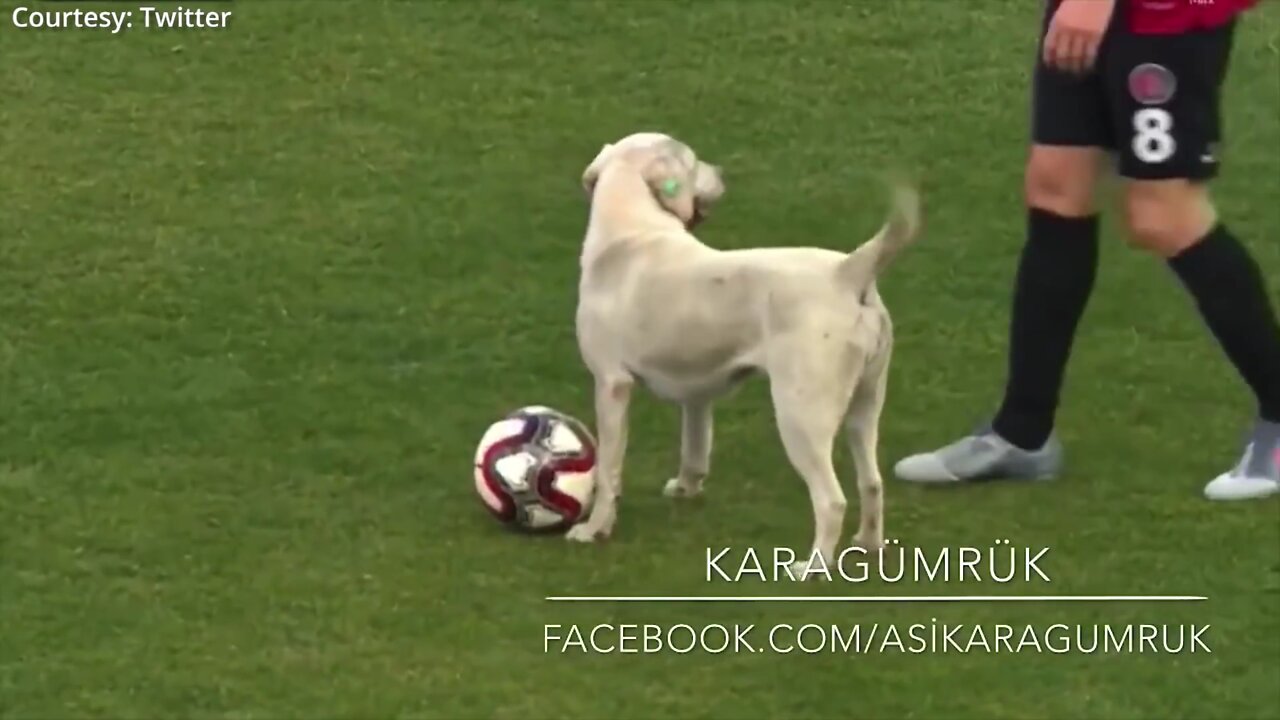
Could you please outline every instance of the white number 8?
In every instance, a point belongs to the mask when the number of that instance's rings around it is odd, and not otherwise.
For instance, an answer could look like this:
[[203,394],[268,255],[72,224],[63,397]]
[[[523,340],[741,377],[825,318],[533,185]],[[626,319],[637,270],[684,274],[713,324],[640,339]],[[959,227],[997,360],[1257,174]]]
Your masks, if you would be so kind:
[[1133,126],[1135,133],[1132,142],[1132,149],[1135,156],[1144,163],[1161,163],[1170,159],[1176,151],[1177,144],[1171,134],[1173,118],[1167,110],[1159,108],[1145,108],[1133,113]]

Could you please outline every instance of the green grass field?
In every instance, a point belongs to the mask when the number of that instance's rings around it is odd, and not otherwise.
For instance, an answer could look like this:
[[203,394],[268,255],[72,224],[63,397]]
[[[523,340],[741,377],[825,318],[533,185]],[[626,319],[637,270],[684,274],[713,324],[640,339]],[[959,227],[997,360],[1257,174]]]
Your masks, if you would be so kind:
[[[883,466],[980,422],[999,397],[1010,284],[1023,229],[1020,186],[1037,3],[1002,0],[393,2],[242,0],[226,31],[18,31],[0,14],[0,710],[4,718],[1114,718],[1280,718],[1280,505],[1273,501],[1220,507],[1200,499],[1201,486],[1235,459],[1251,405],[1170,274],[1108,229],[1103,270],[1072,367],[1060,426],[1072,465],[1060,482],[933,492],[888,481],[888,535],[921,547],[1049,546],[1050,585],[973,586],[706,584],[705,547],[807,547],[812,535],[807,495],[783,456],[762,380],[721,405],[707,497],[678,505],[659,496],[676,463],[677,412],[644,395],[635,409],[620,522],[612,543],[588,547],[506,533],[480,509],[469,478],[472,446],[487,423],[520,404],[545,403],[590,418],[589,378],[578,359],[571,325],[585,209],[577,178],[601,144],[642,128],[672,132],[727,169],[728,196],[700,235],[715,247],[819,244],[850,249],[878,227],[885,204],[878,173],[892,164],[920,175],[927,200],[927,232],[882,284],[899,336],[882,436]],[[544,653],[544,623],[930,624],[937,623],[1208,623],[1212,653],[1144,654]],[[1280,291],[1278,10],[1266,6],[1243,27],[1234,56],[1220,206]],[[1175,604],[952,604],[563,605],[543,601],[549,595],[882,593],[1205,594],[1208,602]],[[841,450],[840,468],[852,492],[852,466]]]

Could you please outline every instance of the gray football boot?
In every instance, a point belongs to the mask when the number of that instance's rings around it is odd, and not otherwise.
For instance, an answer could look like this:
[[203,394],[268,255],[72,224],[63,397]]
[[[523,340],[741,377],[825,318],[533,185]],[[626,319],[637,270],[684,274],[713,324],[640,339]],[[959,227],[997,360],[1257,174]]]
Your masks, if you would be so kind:
[[1280,492],[1280,424],[1258,421],[1247,443],[1242,456],[1235,468],[1219,476],[1204,487],[1204,495],[1211,500],[1238,500],[1260,498]]
[[968,436],[937,450],[910,456],[897,463],[893,471],[899,479],[910,482],[935,484],[1000,479],[1041,480],[1055,478],[1062,468],[1065,453],[1057,437],[1052,435],[1042,448],[1034,451],[1027,451],[1010,444],[987,426]]

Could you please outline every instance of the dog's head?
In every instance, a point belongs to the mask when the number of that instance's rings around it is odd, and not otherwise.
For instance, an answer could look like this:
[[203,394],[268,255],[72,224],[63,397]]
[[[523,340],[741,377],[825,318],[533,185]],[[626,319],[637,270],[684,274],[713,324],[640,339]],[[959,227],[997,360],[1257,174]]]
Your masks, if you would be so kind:
[[712,206],[721,198],[725,191],[720,167],[701,161],[689,146],[667,135],[659,133],[635,133],[613,143],[604,145],[583,173],[582,184],[589,201],[593,198],[598,180],[607,168],[617,163],[624,163],[643,178],[657,202],[667,211],[679,218],[686,227],[691,229],[704,219]]

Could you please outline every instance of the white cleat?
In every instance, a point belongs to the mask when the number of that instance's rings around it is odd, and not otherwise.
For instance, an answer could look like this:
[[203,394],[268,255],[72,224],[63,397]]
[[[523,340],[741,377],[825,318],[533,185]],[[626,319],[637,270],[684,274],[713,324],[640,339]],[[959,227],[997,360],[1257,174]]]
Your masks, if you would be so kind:
[[1056,477],[1062,469],[1064,456],[1063,448],[1056,437],[1051,437],[1042,448],[1034,451],[1023,450],[1009,443],[989,428],[983,428],[972,434],[939,449],[904,458],[895,465],[894,474],[903,481],[926,484],[942,484],[1004,479],[1019,480],[1041,480]]
[[1206,498],[1217,501],[1257,499],[1280,493],[1280,424],[1260,421],[1255,428],[1240,461],[1234,469],[1219,476],[1205,486],[1204,493]]

